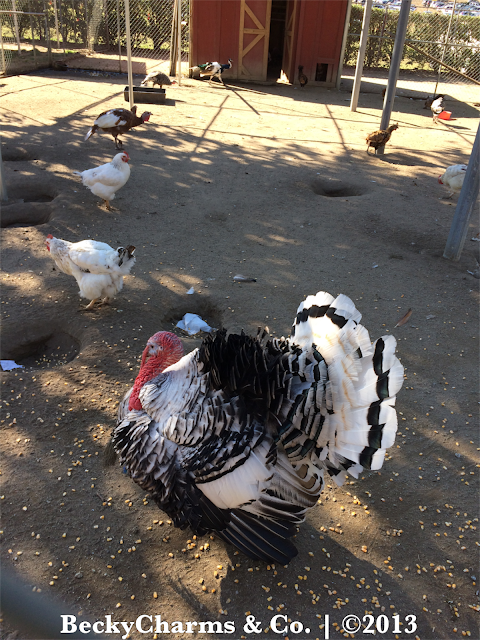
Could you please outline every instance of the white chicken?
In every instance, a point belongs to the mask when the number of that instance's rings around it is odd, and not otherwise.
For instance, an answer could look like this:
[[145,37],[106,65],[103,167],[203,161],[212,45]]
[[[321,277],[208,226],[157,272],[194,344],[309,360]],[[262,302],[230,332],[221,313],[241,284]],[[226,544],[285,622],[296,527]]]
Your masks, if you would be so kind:
[[219,331],[215,337],[207,336],[201,347],[184,356],[182,344],[177,336],[164,330],[151,337],[144,351],[138,376],[119,407],[118,420],[107,454],[106,462],[112,464],[117,453],[129,474],[172,519],[177,527],[191,527],[199,536],[212,531],[253,558],[287,564],[298,552],[290,539],[308,510],[316,505],[327,471],[340,486],[348,473],[356,478],[363,469],[381,469],[386,449],[393,445],[397,428],[395,396],[403,384],[403,367],[395,355],[395,338],[389,334],[372,343],[353,302],[343,294],[336,298],[322,291],[300,303],[289,340],[270,338],[266,331],[254,338]]
[[125,151],[114,156],[113,160],[109,163],[81,172],[75,171],[73,175],[78,175],[82,177],[83,185],[89,188],[91,192],[100,197],[105,201],[107,209],[110,210],[110,201],[114,199],[116,193],[121,187],[125,185],[130,176],[129,155]]
[[75,278],[80,290],[80,296],[91,301],[85,309],[91,309],[96,301],[102,297],[102,303],[106,304],[123,288],[123,277],[128,275],[136,260],[134,255],[135,247],[131,245],[125,248],[121,247],[115,250],[106,243],[90,240],[85,240],[75,243],[56,238],[49,234],[45,241],[47,248],[60,271]]
[[446,170],[443,175],[439,176],[438,181],[441,184],[447,186],[450,190],[449,194],[445,197],[450,198],[456,193],[460,193],[462,188],[467,169],[467,165],[461,164],[449,166]]

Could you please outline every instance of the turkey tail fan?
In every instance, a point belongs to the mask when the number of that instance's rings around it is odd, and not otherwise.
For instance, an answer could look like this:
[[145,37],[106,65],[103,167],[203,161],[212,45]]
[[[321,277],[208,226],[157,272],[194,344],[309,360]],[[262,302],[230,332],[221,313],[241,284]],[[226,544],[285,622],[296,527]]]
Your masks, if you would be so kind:
[[393,444],[397,427],[397,417],[395,409],[395,397],[403,382],[403,367],[395,355],[396,342],[394,336],[383,336],[372,345],[367,329],[358,323],[362,317],[351,300],[343,294],[335,298],[326,292],[320,292],[313,296],[309,296],[298,308],[292,331],[292,341],[307,349],[311,343],[327,363],[328,379],[326,384],[328,417],[327,421],[328,427],[321,431],[316,442],[320,460],[328,459],[327,470],[338,484],[342,484],[347,472],[356,477],[363,467],[374,470],[381,468],[386,449]]

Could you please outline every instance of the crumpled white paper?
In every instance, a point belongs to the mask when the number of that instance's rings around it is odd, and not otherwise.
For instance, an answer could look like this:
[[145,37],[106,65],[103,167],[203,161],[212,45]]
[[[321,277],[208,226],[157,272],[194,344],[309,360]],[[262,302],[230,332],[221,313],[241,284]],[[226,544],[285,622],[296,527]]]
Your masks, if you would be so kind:
[[24,368],[23,365],[20,365],[16,363],[12,360],[0,360],[0,364],[3,371],[8,371],[12,370],[16,368]]
[[188,333],[189,335],[193,335],[201,331],[208,332],[212,332],[214,329],[207,324],[201,317],[196,314],[190,313],[186,313],[182,319],[177,323],[176,327],[182,329]]

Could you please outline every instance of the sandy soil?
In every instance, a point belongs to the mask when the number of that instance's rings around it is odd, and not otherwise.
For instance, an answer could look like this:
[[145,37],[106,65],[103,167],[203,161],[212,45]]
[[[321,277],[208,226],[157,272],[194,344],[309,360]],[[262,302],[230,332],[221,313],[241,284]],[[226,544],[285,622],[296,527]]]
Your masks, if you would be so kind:
[[[153,114],[149,123],[126,135],[123,142],[131,157],[132,176],[113,203],[119,210],[108,213],[71,173],[108,161],[116,152],[111,138],[99,134],[84,144],[83,135],[99,112],[123,103],[124,80],[45,72],[2,80],[3,156],[10,201],[27,200],[4,208],[3,259],[3,354],[25,365],[24,369],[3,374],[2,563],[25,579],[30,591],[61,600],[80,619],[135,621],[138,616],[160,614],[170,625],[170,638],[189,638],[186,621],[219,621],[213,637],[256,637],[244,630],[247,615],[253,615],[267,637],[279,637],[267,625],[277,613],[310,629],[287,637],[324,638],[327,614],[331,638],[339,638],[343,618],[354,613],[367,625],[383,613],[390,626],[380,638],[452,639],[466,632],[478,638],[478,433],[477,429],[478,281],[467,272],[476,270],[478,221],[472,222],[461,259],[454,263],[441,258],[456,205],[436,179],[447,165],[468,161],[478,122],[478,110],[462,99],[460,90],[447,101],[455,119],[435,126],[420,99],[397,98],[391,121],[400,123],[383,157],[365,154],[364,135],[378,128],[382,104],[379,94],[362,94],[357,113],[350,112],[347,92],[283,86],[222,88],[191,80],[168,90],[166,106],[146,106]],[[398,399],[399,435],[381,472],[368,472],[339,489],[331,482],[295,538],[300,555],[285,568],[251,561],[212,537],[195,540],[191,532],[176,530],[120,468],[103,469],[101,452],[115,423],[116,406],[134,379],[145,340],[159,329],[171,330],[186,311],[198,313],[213,326],[252,332],[266,323],[275,335],[287,335],[299,301],[321,289],[349,295],[356,302],[372,338],[394,332],[407,378]],[[85,312],[74,280],[58,271],[43,244],[48,232],[73,242],[90,237],[116,245],[135,244],[138,262],[113,305]],[[26,637],[7,622],[1,638]],[[234,283],[236,273],[258,278],[256,283]],[[197,346],[201,339],[181,336],[187,351]],[[406,325],[393,329],[409,308],[414,311]],[[131,639],[161,637],[132,629]],[[408,615],[416,616],[416,630],[409,626]],[[416,98],[428,93],[419,87]]]

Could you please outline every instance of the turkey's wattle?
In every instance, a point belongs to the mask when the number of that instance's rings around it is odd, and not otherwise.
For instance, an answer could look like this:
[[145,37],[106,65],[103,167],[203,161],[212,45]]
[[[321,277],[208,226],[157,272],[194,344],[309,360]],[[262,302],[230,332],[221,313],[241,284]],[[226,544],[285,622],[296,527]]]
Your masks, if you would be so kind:
[[134,383],[128,406],[129,410],[142,410],[142,406],[139,397],[140,391],[144,384],[161,373],[168,367],[179,361],[184,356],[184,350],[181,342],[175,334],[168,332],[158,332],[148,340],[142,356],[140,370]]

